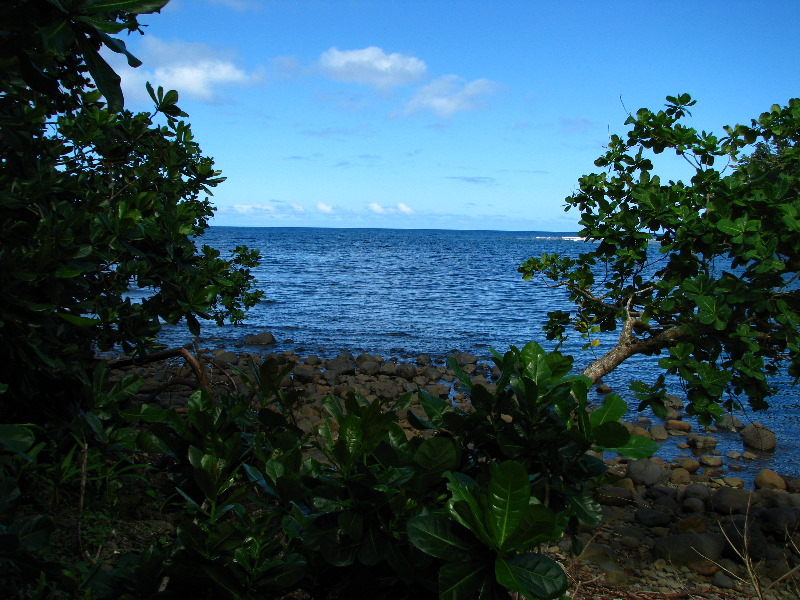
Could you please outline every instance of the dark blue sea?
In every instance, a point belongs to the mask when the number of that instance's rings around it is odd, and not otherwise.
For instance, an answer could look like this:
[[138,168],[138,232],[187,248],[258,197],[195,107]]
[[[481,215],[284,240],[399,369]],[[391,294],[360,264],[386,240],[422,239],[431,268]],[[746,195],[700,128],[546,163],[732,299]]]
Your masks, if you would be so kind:
[[[211,227],[200,241],[226,252],[241,244],[261,251],[261,264],[253,273],[266,299],[250,311],[243,327],[203,325],[202,346],[235,348],[246,334],[269,330],[279,342],[268,351],[292,350],[298,354],[332,357],[343,351],[375,354],[407,361],[423,353],[442,359],[455,350],[489,358],[489,346],[501,351],[536,340],[547,349],[553,348],[541,331],[548,311],[570,308],[565,291],[548,287],[542,282],[524,282],[516,269],[528,257],[551,253],[574,256],[587,249],[587,242],[574,238],[575,233],[425,230]],[[772,400],[773,409],[767,412],[739,414],[743,421],[756,420],[772,428],[779,436],[778,451],[745,464],[745,478],[757,469],[768,465],[785,474],[800,476],[800,402],[797,389],[780,380],[782,392]],[[636,404],[626,386],[634,378],[650,383],[658,376],[657,357],[633,357],[604,380],[634,408]],[[577,334],[562,350],[575,356],[577,370],[604,352],[613,343],[614,335],[606,336],[594,351],[581,350],[586,341]],[[186,343],[191,336],[181,327],[164,329],[163,341],[172,346]],[[742,449],[738,435],[717,433],[721,453]],[[672,392],[681,395],[680,381],[670,383]],[[679,451],[665,447],[665,456]],[[634,412],[628,417],[634,421],[639,415]]]

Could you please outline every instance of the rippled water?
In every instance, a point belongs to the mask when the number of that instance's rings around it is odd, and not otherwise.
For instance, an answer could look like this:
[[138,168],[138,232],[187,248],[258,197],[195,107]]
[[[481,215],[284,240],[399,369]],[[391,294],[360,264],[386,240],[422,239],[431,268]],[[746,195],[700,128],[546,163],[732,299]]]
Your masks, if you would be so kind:
[[[365,352],[404,359],[424,352],[441,358],[456,350],[489,357],[489,345],[502,352],[512,345],[535,341],[549,347],[541,331],[548,311],[569,308],[565,292],[532,282],[523,282],[517,268],[526,258],[547,252],[575,256],[586,249],[586,242],[564,239],[569,233],[416,230],[290,228],[239,228],[211,227],[202,242],[226,251],[243,244],[262,252],[261,265],[253,272],[267,299],[249,312],[246,326],[238,328],[205,325],[202,333],[206,346],[241,344],[245,334],[267,330],[280,342],[269,350],[292,350],[302,355],[314,354],[331,357],[343,351]],[[746,480],[756,468],[778,464],[781,472],[800,475],[800,412],[795,388],[784,385],[770,412],[741,416],[762,422],[779,434],[778,452],[746,464]],[[652,383],[658,373],[655,357],[633,357],[605,379],[636,408],[626,387],[633,378]],[[584,340],[578,337],[565,349],[576,357],[577,368],[587,364],[594,355],[581,350]],[[184,328],[167,328],[163,340],[171,345],[183,344],[190,338]],[[738,435],[718,434],[720,451],[742,450]],[[672,440],[661,454],[669,456],[678,452]],[[614,339],[608,337],[596,351],[599,355]],[[679,382],[672,382],[672,392],[681,393]]]

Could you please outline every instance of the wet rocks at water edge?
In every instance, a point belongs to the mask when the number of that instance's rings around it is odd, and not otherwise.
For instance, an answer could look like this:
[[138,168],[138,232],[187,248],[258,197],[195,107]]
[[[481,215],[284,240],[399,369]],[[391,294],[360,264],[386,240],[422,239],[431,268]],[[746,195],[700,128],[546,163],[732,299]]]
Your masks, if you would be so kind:
[[[652,589],[665,591],[677,581],[690,589],[737,588],[737,577],[747,577],[737,552],[745,549],[761,561],[760,576],[777,579],[800,562],[800,480],[762,468],[751,489],[729,473],[739,461],[755,460],[756,455],[745,450],[746,438],[742,427],[742,451],[719,453],[711,430],[696,433],[675,409],[674,418],[655,424],[643,418],[628,426],[629,431],[659,440],[669,439],[688,454],[667,461],[657,458],[630,460],[619,457],[607,457],[609,481],[594,493],[604,512],[599,531],[588,527],[580,534],[585,542],[598,535],[596,548],[581,558],[601,570],[607,583],[638,585],[642,582],[659,582]],[[342,397],[355,390],[369,400],[380,399],[390,401],[419,388],[471,411],[468,397],[464,396],[453,371],[446,367],[443,360],[424,355],[387,358],[378,355],[342,353],[332,358],[304,357],[289,351],[264,355],[231,352],[222,348],[201,353],[214,387],[231,392],[233,384],[244,394],[249,389],[237,380],[236,370],[248,373],[252,364],[258,365],[267,359],[293,368],[281,384],[305,400],[298,412],[298,424],[307,433],[317,430],[326,412],[320,401],[329,393]],[[181,386],[192,376],[190,369],[177,362],[173,366],[163,364],[134,368],[136,373],[144,375],[163,406],[183,407],[193,388]],[[491,387],[499,374],[492,371],[487,361],[470,354],[455,353],[454,360],[475,381]],[[409,436],[415,434],[401,410],[401,425]],[[749,545],[734,534],[749,526]],[[414,401],[408,410],[422,417],[421,408]],[[763,440],[765,427],[752,427]],[[737,429],[737,422],[730,420],[732,429]],[[168,385],[172,377],[177,385]]]
[[750,424],[741,430],[740,434],[745,445],[751,448],[762,451],[773,451],[776,447],[776,436],[770,429],[759,423],[755,422]]

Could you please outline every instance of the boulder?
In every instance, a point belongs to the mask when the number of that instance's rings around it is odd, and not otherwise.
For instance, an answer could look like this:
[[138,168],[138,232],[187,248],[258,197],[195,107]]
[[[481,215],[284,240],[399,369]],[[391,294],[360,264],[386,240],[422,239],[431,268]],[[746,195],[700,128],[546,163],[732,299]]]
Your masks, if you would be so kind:
[[717,426],[721,429],[730,430],[732,431],[741,429],[745,426],[740,419],[734,415],[730,414],[726,414],[719,418],[717,422]]
[[768,469],[763,469],[756,475],[754,483],[757,490],[762,488],[771,489],[786,490],[786,484],[782,477],[772,470]]
[[776,436],[769,428],[759,423],[755,422],[742,429],[740,434],[745,445],[756,450],[767,451],[773,451],[776,446]]
[[715,448],[717,443],[715,439],[709,436],[704,436],[697,433],[690,433],[687,437],[687,442],[690,447],[701,449],[711,449]]
[[714,511],[721,514],[747,514],[752,504],[756,499],[751,491],[739,488],[722,487],[715,492],[711,499],[711,506]]
[[275,337],[269,332],[265,331],[257,334],[246,335],[244,341],[245,345],[272,345],[276,343]]
[[668,430],[672,430],[676,431],[689,432],[691,429],[691,424],[688,422],[675,419],[666,420],[665,427]]
[[665,427],[660,425],[652,425],[649,430],[651,436],[653,440],[659,441],[663,441],[669,439],[669,435]]
[[671,522],[672,518],[670,514],[664,511],[647,508],[636,509],[634,513],[635,520],[646,527],[661,527],[666,526]]
[[455,360],[459,366],[463,367],[469,365],[476,364],[478,360],[477,356],[467,353],[457,353],[452,356]]
[[632,460],[628,465],[627,472],[628,477],[637,485],[641,485],[648,487],[658,484],[667,479],[667,472],[663,467],[648,459]]
[[415,377],[417,373],[416,367],[414,365],[407,363],[399,363],[396,368],[396,374],[400,377],[407,380],[411,381]]

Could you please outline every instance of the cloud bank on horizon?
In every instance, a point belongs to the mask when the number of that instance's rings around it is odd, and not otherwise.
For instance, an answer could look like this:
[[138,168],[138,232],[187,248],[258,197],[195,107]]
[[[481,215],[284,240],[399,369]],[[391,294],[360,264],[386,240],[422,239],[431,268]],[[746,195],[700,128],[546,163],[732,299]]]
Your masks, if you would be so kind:
[[[576,189],[578,176],[590,172],[610,133],[624,132],[623,120],[640,105],[658,109],[666,95],[687,91],[699,100],[692,126],[708,130],[747,120],[793,95],[790,84],[800,73],[797,63],[788,59],[800,46],[788,23],[800,16],[800,4],[777,1],[769,21],[771,37],[733,65],[722,51],[732,43],[721,32],[745,23],[751,29],[767,18],[754,10],[722,11],[722,0],[661,14],[658,31],[646,28],[648,11],[609,10],[588,2],[569,7],[517,0],[462,10],[445,3],[404,5],[241,0],[173,0],[162,12],[147,19],[146,35],[126,42],[145,66],[129,70],[116,54],[107,56],[123,78],[123,89],[132,109],[149,109],[144,82],[178,90],[203,151],[214,158],[228,180],[214,191],[215,225],[424,227],[577,231],[577,215],[563,212],[564,199]],[[659,157],[667,177],[681,177],[680,159]],[[735,81],[749,81],[746,95]]]

